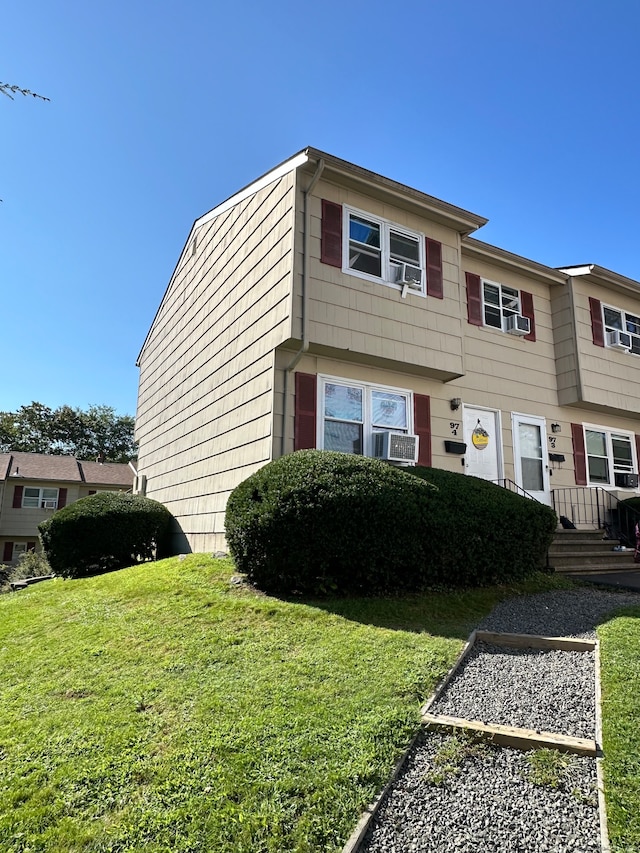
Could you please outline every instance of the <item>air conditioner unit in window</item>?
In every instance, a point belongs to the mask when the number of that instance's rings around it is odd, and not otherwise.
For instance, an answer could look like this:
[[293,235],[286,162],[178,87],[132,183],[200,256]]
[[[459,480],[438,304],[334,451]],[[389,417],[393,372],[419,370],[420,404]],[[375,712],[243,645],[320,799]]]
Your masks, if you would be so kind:
[[606,332],[607,343],[608,347],[621,350],[628,350],[632,347],[631,334],[617,330],[612,330]]
[[396,267],[396,274],[395,283],[402,285],[406,285],[410,288],[420,290],[422,285],[422,272],[421,268],[405,263],[403,263]]
[[506,316],[505,332],[517,336],[522,336],[530,334],[530,318],[517,314]]
[[616,473],[615,476],[615,486],[622,488],[632,488],[634,489],[638,487],[638,475],[633,473],[621,474]]
[[416,463],[418,456],[418,436],[402,433],[390,431],[383,431],[373,433],[374,451],[374,456],[385,461],[395,462]]
[[42,506],[46,509],[54,509],[54,511],[57,507],[57,501],[55,500],[44,500]]

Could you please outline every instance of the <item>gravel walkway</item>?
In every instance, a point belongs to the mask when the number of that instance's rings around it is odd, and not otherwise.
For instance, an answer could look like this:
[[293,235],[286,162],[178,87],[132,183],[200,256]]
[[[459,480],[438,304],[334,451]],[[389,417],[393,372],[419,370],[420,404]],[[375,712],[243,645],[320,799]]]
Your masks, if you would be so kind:
[[[359,849],[363,853],[541,853],[589,853],[601,850],[595,759],[562,755],[562,764],[553,767],[552,784],[539,785],[532,762],[535,754],[486,745],[480,746],[462,736],[423,730],[412,749],[399,776],[384,799]],[[499,647],[482,644],[465,662],[431,712],[582,737],[595,737],[594,654]],[[500,632],[595,638],[595,626],[617,608],[640,604],[640,594],[582,588],[511,599],[498,605],[478,628]]]

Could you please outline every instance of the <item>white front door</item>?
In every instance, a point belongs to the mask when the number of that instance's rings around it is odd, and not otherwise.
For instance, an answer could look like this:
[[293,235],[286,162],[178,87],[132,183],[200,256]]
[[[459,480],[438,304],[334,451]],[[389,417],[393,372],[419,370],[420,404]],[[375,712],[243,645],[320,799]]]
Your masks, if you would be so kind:
[[502,478],[501,465],[501,445],[499,412],[493,410],[464,406],[463,417],[464,440],[466,444],[465,461],[465,473],[474,476],[493,481]]
[[550,505],[551,501],[550,494],[548,457],[545,438],[546,434],[546,422],[544,418],[513,413],[512,419],[515,478],[517,485],[538,501]]

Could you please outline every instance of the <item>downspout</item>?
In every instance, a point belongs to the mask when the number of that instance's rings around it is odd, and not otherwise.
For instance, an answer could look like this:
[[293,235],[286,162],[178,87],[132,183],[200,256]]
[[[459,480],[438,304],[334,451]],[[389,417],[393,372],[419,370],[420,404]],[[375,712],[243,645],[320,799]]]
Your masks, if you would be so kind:
[[324,159],[320,159],[317,164],[316,170],[308,187],[303,192],[303,263],[301,292],[302,302],[301,325],[301,346],[289,364],[284,370],[282,427],[281,432],[280,455],[285,455],[286,428],[288,413],[288,399],[289,377],[303,355],[308,351],[309,345],[307,328],[308,310],[309,243],[310,219],[309,198],[323,172],[325,165]]

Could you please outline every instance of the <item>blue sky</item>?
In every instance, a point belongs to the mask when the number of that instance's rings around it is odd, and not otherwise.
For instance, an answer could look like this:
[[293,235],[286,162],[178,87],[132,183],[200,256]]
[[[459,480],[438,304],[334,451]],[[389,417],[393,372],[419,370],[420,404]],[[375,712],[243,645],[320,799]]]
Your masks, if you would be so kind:
[[108,404],[120,414],[135,414],[138,375],[136,358],[194,219],[304,146],[313,146],[490,218],[476,237],[551,266],[593,262],[640,280],[638,241],[639,155],[640,5],[632,0],[524,0],[368,2],[327,1],[320,3],[182,0],[86,2],[26,0],[4,7],[0,35],[0,79],[45,95],[52,101],[0,97],[0,283],[3,353],[0,375],[0,412],[37,400],[50,406]]

